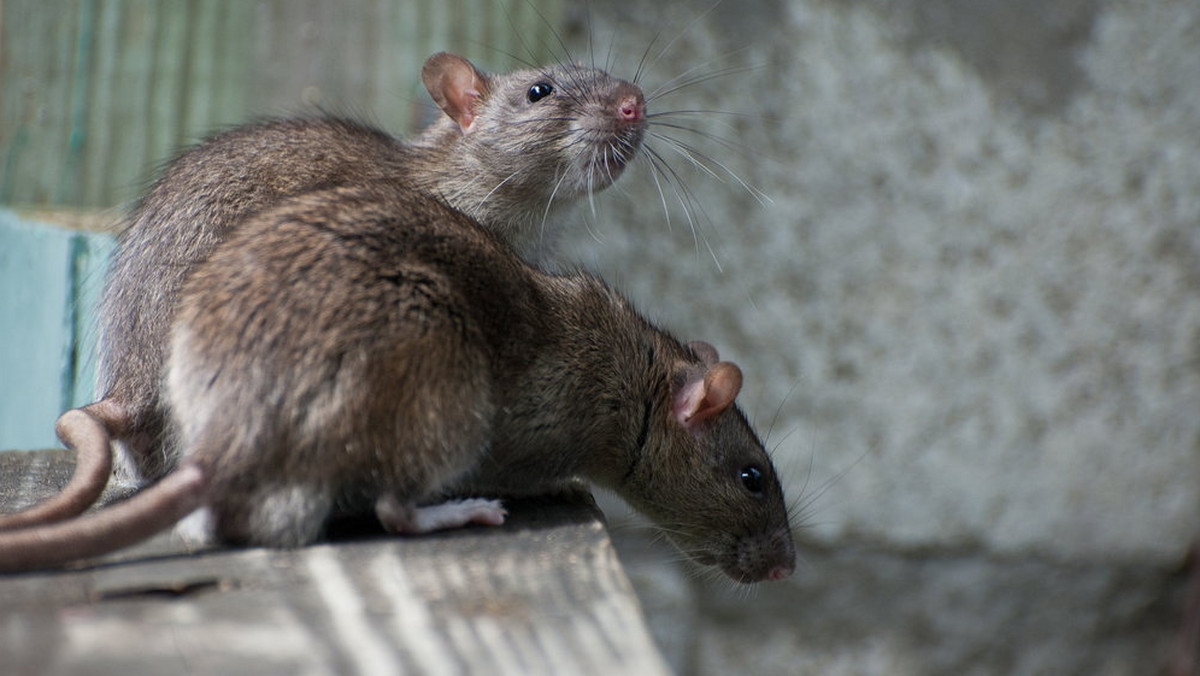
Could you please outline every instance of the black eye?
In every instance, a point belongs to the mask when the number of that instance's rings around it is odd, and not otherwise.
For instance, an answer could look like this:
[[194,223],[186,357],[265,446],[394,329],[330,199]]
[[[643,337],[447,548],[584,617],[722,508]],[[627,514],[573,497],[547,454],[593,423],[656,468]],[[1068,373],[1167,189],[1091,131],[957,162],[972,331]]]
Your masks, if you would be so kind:
[[549,95],[555,90],[551,84],[544,82],[538,82],[531,86],[527,92],[527,98],[530,103],[535,103]]
[[749,465],[740,470],[739,477],[744,487],[751,493],[755,495],[761,495],[764,489],[763,480],[763,474],[760,468],[754,465]]

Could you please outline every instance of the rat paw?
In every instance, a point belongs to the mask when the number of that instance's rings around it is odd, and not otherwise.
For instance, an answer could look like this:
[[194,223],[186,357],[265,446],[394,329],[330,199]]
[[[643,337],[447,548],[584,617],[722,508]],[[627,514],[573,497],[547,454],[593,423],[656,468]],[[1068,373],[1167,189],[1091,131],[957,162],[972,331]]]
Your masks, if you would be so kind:
[[217,539],[214,532],[214,518],[211,510],[205,506],[193,512],[179,521],[174,528],[174,535],[182,540],[185,547],[189,550],[196,550],[217,544]]
[[402,504],[393,496],[384,496],[376,503],[376,512],[381,522],[388,531],[394,533],[417,534],[462,527],[468,524],[475,523],[485,525],[503,525],[507,513],[500,501],[477,498],[447,501],[439,504],[418,507]]

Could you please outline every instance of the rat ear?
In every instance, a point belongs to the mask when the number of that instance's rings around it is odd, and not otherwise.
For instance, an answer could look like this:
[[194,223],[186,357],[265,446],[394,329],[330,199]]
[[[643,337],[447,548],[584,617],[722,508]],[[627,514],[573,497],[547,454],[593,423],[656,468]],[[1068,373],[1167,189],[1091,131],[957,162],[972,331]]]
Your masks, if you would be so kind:
[[457,123],[465,134],[471,130],[475,117],[475,109],[478,99],[488,92],[488,84],[486,76],[478,70],[465,58],[446,52],[439,52],[429,57],[424,64],[422,70],[422,80],[430,95],[440,108]]
[[716,348],[704,341],[690,341],[687,345],[692,352],[703,361],[706,367],[710,367],[714,364],[718,362],[719,358]]
[[742,385],[742,373],[739,367],[730,362],[717,362],[708,368],[702,375],[698,373],[690,377],[674,396],[673,409],[677,421],[685,427],[692,427],[720,413],[733,403]]

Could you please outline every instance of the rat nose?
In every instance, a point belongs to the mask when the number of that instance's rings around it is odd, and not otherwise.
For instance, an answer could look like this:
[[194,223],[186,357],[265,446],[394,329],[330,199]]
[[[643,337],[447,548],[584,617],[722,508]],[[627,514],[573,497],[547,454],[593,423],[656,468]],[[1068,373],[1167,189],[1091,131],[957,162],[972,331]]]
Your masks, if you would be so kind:
[[645,118],[645,100],[641,89],[635,84],[620,80],[612,94],[612,98],[607,99],[615,104],[615,112],[618,119],[624,123],[641,123]]
[[618,103],[617,112],[618,116],[622,121],[630,123],[640,122],[644,117],[644,112],[645,106],[640,96],[625,96]]
[[790,576],[794,571],[794,566],[776,565],[767,572],[767,580],[776,581],[784,579]]

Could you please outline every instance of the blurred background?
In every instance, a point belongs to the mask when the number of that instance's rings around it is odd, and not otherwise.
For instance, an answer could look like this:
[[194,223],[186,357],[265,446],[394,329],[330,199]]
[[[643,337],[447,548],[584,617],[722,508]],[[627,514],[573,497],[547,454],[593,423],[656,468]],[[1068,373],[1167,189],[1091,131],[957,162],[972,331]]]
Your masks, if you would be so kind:
[[615,501],[603,499],[613,535],[663,652],[680,674],[1148,674],[1161,672],[1181,621],[1188,549],[1200,534],[1200,5],[1191,0],[971,0],[574,1],[153,2],[0,0],[0,449],[51,446],[56,413],[91,396],[90,310],[119,215],[175,149],[216,129],[260,116],[329,110],[361,116],[403,136],[432,116],[417,74],[425,56],[447,48],[491,71],[565,59],[596,63],[625,78],[639,70],[657,120],[648,143],[672,168],[658,173],[644,155],[614,187],[566,219],[559,259],[600,272],[653,318],[686,339],[705,338],[746,371],[742,404],[768,439],[797,513],[803,563],[787,582],[743,589],[690,567]]

